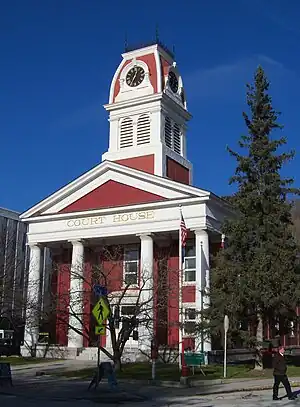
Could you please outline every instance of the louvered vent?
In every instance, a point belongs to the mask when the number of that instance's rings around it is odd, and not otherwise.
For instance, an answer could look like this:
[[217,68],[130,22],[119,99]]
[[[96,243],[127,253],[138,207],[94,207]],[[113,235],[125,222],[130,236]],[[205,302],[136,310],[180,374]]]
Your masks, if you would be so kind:
[[165,121],[165,143],[167,147],[172,148],[172,126],[171,121],[168,116],[167,118],[166,116]]
[[121,124],[120,133],[120,148],[132,147],[133,145],[133,120],[129,118],[125,118],[122,122]]
[[174,151],[179,154],[181,154],[181,138],[180,127],[176,124],[174,124],[173,131],[173,139]]
[[141,145],[145,144],[150,143],[150,119],[148,115],[143,115],[139,117],[137,123],[137,145]]

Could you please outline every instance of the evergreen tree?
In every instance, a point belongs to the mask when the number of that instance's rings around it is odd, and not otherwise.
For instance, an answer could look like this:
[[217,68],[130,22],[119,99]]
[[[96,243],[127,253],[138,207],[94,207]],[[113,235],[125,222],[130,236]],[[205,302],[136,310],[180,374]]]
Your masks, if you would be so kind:
[[[297,272],[297,246],[292,233],[291,205],[288,201],[288,194],[299,194],[299,190],[293,187],[293,180],[281,177],[282,165],[294,158],[294,152],[281,152],[277,151],[288,142],[284,137],[276,139],[271,134],[283,127],[277,122],[278,114],[272,107],[272,100],[268,93],[269,83],[262,68],[260,66],[255,73],[254,85],[247,85],[247,103],[251,114],[242,113],[249,133],[239,140],[240,150],[246,153],[242,155],[228,148],[229,154],[237,160],[235,175],[230,180],[230,184],[236,183],[238,189],[232,201],[237,213],[236,218],[225,222],[223,230],[227,238],[227,243],[224,249],[220,251],[215,260],[215,266],[212,270],[211,307],[208,312],[212,334],[222,334],[224,313],[230,317],[231,339],[238,335],[244,334],[249,340],[253,340],[259,350],[263,340],[263,323],[279,320],[281,333],[286,329],[290,320],[295,317],[295,309],[299,296],[299,276]],[[252,333],[249,337],[249,326],[253,326]]]

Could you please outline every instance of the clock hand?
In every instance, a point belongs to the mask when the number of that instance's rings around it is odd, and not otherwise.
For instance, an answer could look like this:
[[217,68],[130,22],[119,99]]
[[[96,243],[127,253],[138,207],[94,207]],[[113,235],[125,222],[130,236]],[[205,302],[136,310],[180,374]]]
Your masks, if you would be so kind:
[[135,80],[137,75],[137,70],[131,82],[131,86],[133,84],[134,80]]

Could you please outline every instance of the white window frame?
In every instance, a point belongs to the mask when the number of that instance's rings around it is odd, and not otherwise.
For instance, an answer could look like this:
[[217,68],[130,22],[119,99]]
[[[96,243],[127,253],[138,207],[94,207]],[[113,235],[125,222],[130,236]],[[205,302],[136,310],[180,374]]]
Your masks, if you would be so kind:
[[[134,296],[132,297],[124,297],[121,302],[121,304],[118,303],[119,299],[115,297],[115,303],[112,307],[112,313],[114,314],[116,305],[117,306],[119,306],[120,312],[120,318],[124,317],[128,317],[129,318],[135,315],[123,315],[122,312],[122,308],[125,307],[134,307],[138,306],[136,302],[137,298],[138,297]],[[133,336],[131,336],[126,343],[125,348],[127,348],[134,349],[138,347],[138,341],[134,341],[132,337]],[[120,321],[118,330],[117,328],[115,329],[117,337],[118,337],[120,329],[122,328],[122,322]],[[107,344],[112,347],[111,343],[110,334],[107,340]],[[136,301],[133,303],[132,300]]]
[[[196,256],[186,256],[188,257],[184,257],[184,278],[183,285],[195,285],[196,283]],[[194,271],[195,273],[195,279],[191,281],[186,280],[186,272],[190,272],[188,271]],[[195,268],[187,268],[186,265],[186,260],[190,260],[188,259],[195,259]]]
[[[185,256],[183,260],[184,267],[183,272],[183,284],[184,286],[191,285],[195,285],[196,283],[196,254],[193,256]],[[195,271],[195,277],[194,281],[186,281],[186,271]],[[190,268],[190,269],[186,267],[186,260],[190,260],[188,259],[195,259],[195,268]],[[195,242],[194,240],[194,244],[195,246]],[[188,242],[187,243],[188,245]]]
[[[138,247],[136,246],[131,246],[127,247],[124,247],[124,253],[123,251],[124,256],[123,263],[123,288],[127,286],[126,281],[126,275],[132,275],[136,273],[130,272],[126,272],[126,264],[129,263],[136,263],[137,267],[136,275],[137,275],[136,281],[137,282],[130,285],[129,288],[135,288],[139,286],[139,278],[140,258],[140,252]],[[131,251],[137,251],[138,253],[138,259],[136,260],[126,260],[126,252],[130,252]]]
[[124,304],[120,304],[120,317],[126,317],[130,318],[134,316],[138,316],[134,314],[129,314],[123,315],[122,312],[123,307],[132,307],[136,308],[136,303],[132,304],[133,303],[122,303]]
[[[183,337],[188,338],[193,338],[197,335],[194,333],[185,332],[185,328],[184,326],[186,322],[194,322],[196,327],[197,319],[197,312],[196,305],[194,304],[184,304],[183,307]],[[188,310],[192,310],[195,311],[195,319],[189,319],[187,318],[187,314]]]

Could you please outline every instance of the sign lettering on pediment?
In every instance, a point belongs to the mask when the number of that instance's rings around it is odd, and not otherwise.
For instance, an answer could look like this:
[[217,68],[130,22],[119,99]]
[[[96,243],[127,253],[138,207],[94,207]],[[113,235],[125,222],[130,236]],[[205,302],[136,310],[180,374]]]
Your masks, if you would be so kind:
[[146,220],[150,220],[154,219],[155,215],[155,211],[142,211],[138,212],[123,213],[112,215],[104,216],[100,216],[81,218],[71,219],[66,222],[67,227],[73,228],[89,226],[95,226],[103,224],[112,224],[116,223],[118,224],[122,224],[130,222]]

